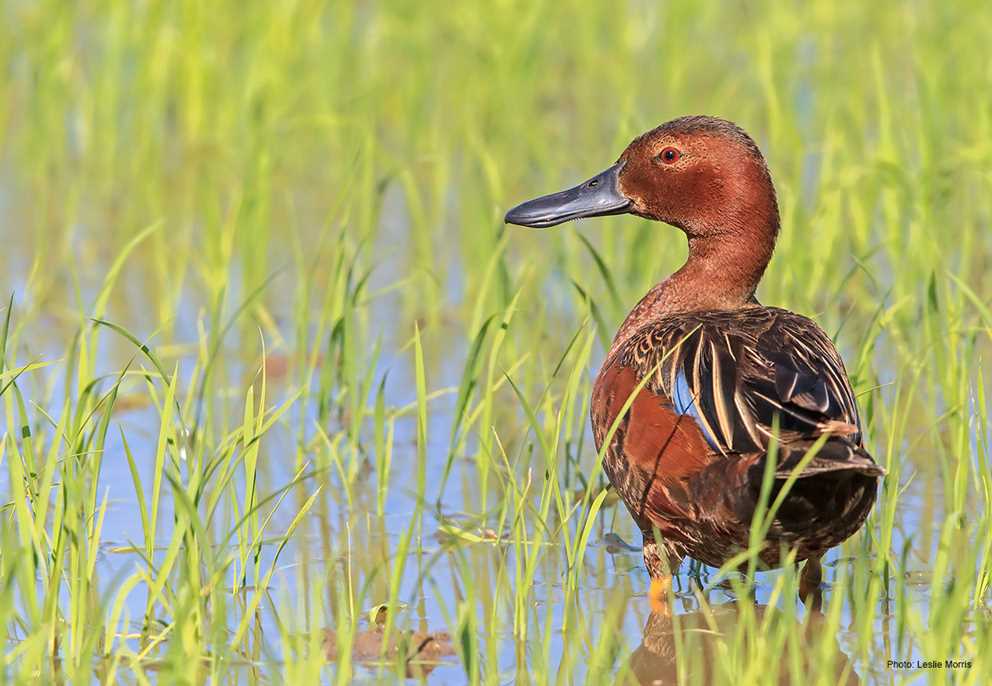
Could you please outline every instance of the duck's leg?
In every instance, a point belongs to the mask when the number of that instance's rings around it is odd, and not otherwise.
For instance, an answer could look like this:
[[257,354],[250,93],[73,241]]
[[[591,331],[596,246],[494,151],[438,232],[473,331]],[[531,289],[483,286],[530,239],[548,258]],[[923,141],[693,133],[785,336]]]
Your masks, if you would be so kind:
[[664,615],[670,614],[668,603],[668,593],[671,587],[673,574],[677,571],[682,559],[672,548],[657,540],[653,534],[644,533],[643,553],[645,564],[651,578],[651,585],[648,595],[652,611]]
[[822,595],[820,590],[820,586],[822,582],[822,567],[820,561],[820,556],[812,556],[806,559],[800,578],[799,589],[800,598],[808,604],[812,610],[819,610],[822,604]]

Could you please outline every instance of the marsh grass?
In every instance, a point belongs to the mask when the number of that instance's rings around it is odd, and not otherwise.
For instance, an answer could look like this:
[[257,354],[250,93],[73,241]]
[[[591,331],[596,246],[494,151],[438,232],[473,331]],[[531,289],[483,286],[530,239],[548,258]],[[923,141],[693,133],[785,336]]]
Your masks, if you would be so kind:
[[[747,4],[517,2],[426,7],[419,2],[13,2],[0,6],[0,213],[2,220],[0,343],[0,621],[6,630],[2,680],[131,683],[389,682],[419,675],[445,683],[598,683],[635,679],[647,644],[668,646],[673,674],[684,683],[836,683],[852,677],[883,684],[912,678],[984,684],[992,677],[988,604],[992,547],[988,364],[992,326],[992,119],[987,49],[992,13],[982,2]],[[677,267],[686,250],[676,230],[624,216],[532,233],[500,224],[508,205],[587,176],[612,161],[631,137],[669,118],[694,111],[727,116],[754,133],[773,169],[784,219],[779,246],[759,293],[761,300],[812,315],[837,339],[858,392],[871,452],[889,470],[866,528],[829,556],[821,614],[796,603],[796,570],[745,571],[684,565],[674,584],[670,625],[651,631],[640,554],[611,543],[610,533],[637,544],[628,515],[609,493],[588,428],[590,384],[617,322],[651,284]],[[414,631],[450,634],[452,651],[439,665],[415,665],[408,651],[352,652],[371,632],[401,646]],[[887,659],[971,659],[971,669],[893,671]],[[768,499],[752,531],[757,543],[776,505]],[[328,629],[334,632],[336,660],[326,660]]]

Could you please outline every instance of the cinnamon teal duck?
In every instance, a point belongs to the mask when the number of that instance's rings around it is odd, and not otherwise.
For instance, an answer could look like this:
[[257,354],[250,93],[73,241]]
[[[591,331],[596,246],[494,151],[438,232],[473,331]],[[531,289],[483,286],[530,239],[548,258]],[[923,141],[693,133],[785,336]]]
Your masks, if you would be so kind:
[[601,449],[618,415],[623,411],[604,453],[603,468],[643,534],[645,566],[653,579],[668,578],[686,555],[716,567],[748,547],[749,530],[769,456],[775,454],[773,499],[793,472],[797,476],[774,518],[759,557],[768,568],[782,564],[782,551],[795,550],[797,561],[806,560],[801,585],[814,590],[820,583],[820,557],[859,530],[875,502],[878,478],[885,473],[864,448],[861,420],[843,362],[828,335],[808,317],[758,303],[754,292],[772,255],[780,223],[775,191],[765,160],[751,137],[731,122],[703,115],[673,119],[633,140],[613,166],[576,187],[522,203],[508,212],[504,221],[526,227],[549,227],[577,218],[628,213],[678,227],[688,238],[688,260],[679,270],[652,288],[626,317],[614,339],[594,385],[590,413],[597,449]]

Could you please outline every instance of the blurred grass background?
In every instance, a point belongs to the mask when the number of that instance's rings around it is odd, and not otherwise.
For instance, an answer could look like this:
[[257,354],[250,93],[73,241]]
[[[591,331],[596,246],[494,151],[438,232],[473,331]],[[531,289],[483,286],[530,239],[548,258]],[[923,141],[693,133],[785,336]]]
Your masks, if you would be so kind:
[[[627,654],[644,642],[643,573],[637,553],[615,560],[601,540],[631,531],[626,513],[601,498],[585,400],[605,344],[629,306],[685,258],[679,232],[631,217],[607,218],[540,233],[502,226],[503,212],[519,200],[570,185],[609,165],[633,136],[677,115],[703,113],[733,119],[753,135],[769,160],[783,213],[782,238],[759,292],[760,300],[814,316],[839,342],[867,418],[870,449],[891,470],[870,525],[835,559],[825,613],[830,623],[810,644],[796,632],[789,573],[765,581],[757,596],[785,613],[746,616],[717,651],[715,680],[778,678],[761,665],[782,662],[799,681],[804,659],[849,663],[847,674],[886,684],[912,675],[885,669],[888,656],[970,657],[972,669],[941,672],[938,678],[967,684],[987,681],[989,551],[991,546],[987,364],[992,329],[991,11],[983,2],[469,2],[66,2],[6,0],[0,7],[0,294],[12,294],[2,340],[0,616],[7,631],[4,677],[138,682],[402,679],[408,666],[402,653],[363,667],[345,658],[374,604],[416,608],[388,615],[386,633],[416,625],[452,632],[454,653],[432,676],[442,682],[598,682],[631,675]],[[677,673],[691,684],[701,653],[682,646]],[[322,631],[335,628],[339,660],[325,663]],[[684,577],[681,592],[695,611],[707,603]],[[825,668],[812,680],[835,684],[838,675]]]

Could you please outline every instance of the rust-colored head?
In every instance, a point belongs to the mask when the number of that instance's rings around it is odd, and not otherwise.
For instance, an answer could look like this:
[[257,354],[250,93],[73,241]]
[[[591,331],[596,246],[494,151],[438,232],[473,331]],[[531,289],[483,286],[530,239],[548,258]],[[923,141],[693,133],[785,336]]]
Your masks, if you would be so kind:
[[690,238],[747,234],[774,240],[779,223],[775,192],[765,161],[753,140],[741,129],[730,122],[712,117],[692,116],[673,120],[635,139],[620,156],[619,163],[623,165],[618,178],[618,189],[630,202],[629,213],[664,222],[683,229]]
[[689,255],[685,265],[649,293],[628,317],[620,332],[629,331],[648,318],[671,312],[746,307],[754,303],[754,293],[772,254],[779,226],[779,216],[774,188],[765,161],[751,137],[730,121],[704,116],[691,116],[673,120],[635,139],[612,167],[576,187],[522,203],[507,213],[506,222],[531,227],[548,227],[581,217],[629,213],[680,227],[688,237]]
[[774,242],[779,220],[774,188],[763,157],[752,139],[741,129],[729,121],[707,116],[690,116],[673,120],[646,133],[631,142],[614,166],[574,188],[523,203],[506,213],[506,222],[533,227],[546,227],[581,217],[628,213],[664,222],[682,228],[690,239],[737,235]]

